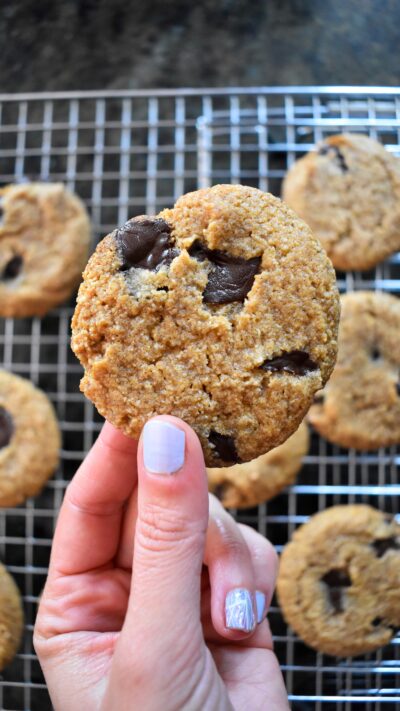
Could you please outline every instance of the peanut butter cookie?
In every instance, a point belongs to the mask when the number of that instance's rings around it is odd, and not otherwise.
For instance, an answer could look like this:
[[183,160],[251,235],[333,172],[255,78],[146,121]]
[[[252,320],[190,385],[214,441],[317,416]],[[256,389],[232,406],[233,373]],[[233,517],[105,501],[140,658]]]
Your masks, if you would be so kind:
[[3,565],[0,562],[0,671],[9,663],[10,663],[17,651],[20,643],[23,629],[23,614],[21,596],[18,588],[14,580]]
[[72,347],[86,370],[80,387],[109,421],[132,437],[138,437],[146,420],[156,413],[169,413],[183,418],[195,429],[201,441],[208,466],[249,461],[284,441],[299,425],[316,392],[328,378],[335,362],[339,306],[334,271],[323,249],[305,224],[277,198],[256,189],[237,185],[220,185],[181,196],[173,209],[165,210],[156,217],[137,217],[106,237],[98,246],[85,271],[74,316]]
[[316,396],[316,401],[309,411],[308,418],[317,431],[330,441],[344,447],[352,447],[362,450],[371,450],[400,442],[400,299],[384,293],[366,292],[356,292],[343,295],[339,335],[338,359],[332,375],[323,392]]
[[310,226],[316,236],[320,239],[335,267],[342,270],[361,270],[370,268],[400,249],[400,160],[385,150],[382,145],[366,136],[357,134],[343,134],[329,137],[314,151],[297,161],[288,172],[283,187],[283,198]]
[[57,467],[60,447],[60,432],[53,407],[45,393],[36,388],[28,381],[5,371],[0,369],[0,507],[14,506],[39,492]]
[[41,183],[26,183],[18,185],[9,185],[0,191],[0,196],[3,218],[0,224],[0,317],[15,317],[42,316],[54,306],[66,300],[78,285],[88,257],[90,234],[89,218],[82,202],[61,184]]
[[278,598],[286,621],[308,645],[326,654],[342,656],[360,655],[374,650],[388,643],[396,633],[400,624],[400,526],[393,517],[366,505],[345,505],[330,508],[315,515],[296,531],[282,553],[277,584]]

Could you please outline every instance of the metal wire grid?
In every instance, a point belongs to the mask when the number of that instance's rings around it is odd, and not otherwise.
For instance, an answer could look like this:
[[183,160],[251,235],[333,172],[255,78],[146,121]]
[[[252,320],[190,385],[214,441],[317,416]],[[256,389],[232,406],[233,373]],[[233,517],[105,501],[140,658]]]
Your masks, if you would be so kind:
[[[361,131],[381,140],[391,152],[400,153],[400,90],[377,88],[273,88],[246,89],[56,93],[0,96],[0,180],[4,183],[33,179],[62,181],[83,198],[91,214],[95,241],[134,214],[154,213],[187,191],[218,182],[240,182],[279,194],[282,177],[288,166],[324,136],[343,130]],[[19,507],[0,511],[0,558],[14,575],[24,596],[26,632],[20,654],[3,673],[0,688],[0,707],[6,711],[46,711],[51,705],[31,641],[36,606],[45,578],[54,524],[66,485],[99,431],[101,418],[78,391],[81,369],[69,348],[69,327],[74,301],[40,319],[0,319],[0,360],[5,368],[31,379],[48,393],[56,407],[63,435],[62,461],[58,471],[40,496]],[[238,519],[257,528],[281,550],[295,528],[313,513],[336,503],[366,502],[396,514],[400,489],[397,479],[400,456],[395,447],[367,454],[335,447],[313,434],[311,449],[296,484],[267,505],[237,515]],[[400,676],[399,637],[378,653],[355,659],[339,660],[314,652],[302,644],[285,625],[274,603],[269,616],[293,708],[347,711],[356,702],[366,710],[395,708],[400,701],[399,680]],[[400,291],[400,254],[369,272],[338,274],[340,290],[379,289],[396,294]]]

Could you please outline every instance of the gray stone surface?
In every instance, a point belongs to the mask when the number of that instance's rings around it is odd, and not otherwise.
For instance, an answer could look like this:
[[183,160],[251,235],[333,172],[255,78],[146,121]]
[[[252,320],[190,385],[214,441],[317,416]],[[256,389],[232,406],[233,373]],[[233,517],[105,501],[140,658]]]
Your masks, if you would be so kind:
[[0,91],[193,86],[304,84],[327,84],[398,85],[400,75],[399,48],[400,2],[393,0],[202,0],[197,3],[190,0],[37,0],[2,0],[0,11]]

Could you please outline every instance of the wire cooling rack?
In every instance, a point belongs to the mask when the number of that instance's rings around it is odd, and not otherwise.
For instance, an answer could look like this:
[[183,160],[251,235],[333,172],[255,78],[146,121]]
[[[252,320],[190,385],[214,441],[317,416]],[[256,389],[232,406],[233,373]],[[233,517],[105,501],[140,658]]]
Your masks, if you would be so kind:
[[[36,179],[62,181],[85,201],[93,221],[95,241],[134,214],[154,213],[171,204],[184,192],[220,182],[239,182],[280,194],[281,180],[288,166],[324,136],[341,131],[360,131],[380,140],[392,152],[400,154],[400,90],[380,88],[286,88],[277,87],[243,89],[88,92],[0,95],[0,181],[4,183]],[[0,362],[5,368],[30,379],[49,394],[57,410],[63,435],[62,461],[58,470],[41,495],[16,508],[0,511],[0,557],[16,579],[24,597],[26,631],[19,655],[0,677],[0,707],[3,711],[47,711],[51,705],[31,640],[38,598],[45,580],[53,529],[66,485],[97,435],[102,420],[79,392],[81,369],[69,347],[70,321],[73,310],[73,300],[41,319],[0,319]],[[336,503],[364,502],[393,513],[398,513],[400,452],[393,447],[366,454],[334,447],[313,433],[311,450],[295,485],[268,504],[236,515],[269,537],[280,551],[295,529],[313,513]],[[274,602],[269,617],[293,710],[334,709],[344,711],[356,704],[367,710],[400,707],[400,635],[378,653],[342,661],[310,650],[286,627]],[[337,274],[340,290],[378,289],[397,294],[400,290],[400,255],[396,255],[370,272]]]

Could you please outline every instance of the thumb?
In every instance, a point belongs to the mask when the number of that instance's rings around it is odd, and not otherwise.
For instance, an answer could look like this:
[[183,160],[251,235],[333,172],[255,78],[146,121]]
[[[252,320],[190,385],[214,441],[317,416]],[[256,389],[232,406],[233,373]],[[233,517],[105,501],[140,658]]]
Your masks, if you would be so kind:
[[136,640],[142,650],[151,639],[151,655],[160,654],[162,659],[179,656],[178,647],[187,650],[187,645],[201,647],[203,639],[200,618],[200,601],[201,573],[208,520],[208,489],[203,454],[198,438],[190,427],[176,417],[162,416],[150,420],[144,427],[138,450],[138,510],[134,546],[131,593],[123,633]]

